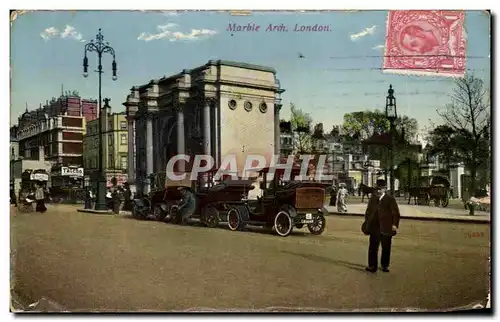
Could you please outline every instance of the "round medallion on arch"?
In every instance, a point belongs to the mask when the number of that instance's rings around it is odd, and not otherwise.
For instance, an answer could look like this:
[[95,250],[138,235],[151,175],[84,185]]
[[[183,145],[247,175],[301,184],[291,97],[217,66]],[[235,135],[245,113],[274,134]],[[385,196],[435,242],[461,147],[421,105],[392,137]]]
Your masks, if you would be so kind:
[[251,102],[250,101],[246,101],[244,104],[244,109],[248,112],[250,112],[252,110],[253,106]]
[[264,102],[262,102],[259,106],[259,108],[260,112],[265,113],[267,112],[268,108],[266,103]]
[[235,110],[237,106],[237,104],[236,100],[232,99],[233,100],[229,100],[228,105],[231,110]]

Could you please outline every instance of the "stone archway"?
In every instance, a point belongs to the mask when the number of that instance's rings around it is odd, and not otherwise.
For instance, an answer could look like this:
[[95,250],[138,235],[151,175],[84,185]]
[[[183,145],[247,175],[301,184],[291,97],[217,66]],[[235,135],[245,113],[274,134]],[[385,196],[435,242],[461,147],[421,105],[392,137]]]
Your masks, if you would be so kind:
[[177,153],[177,143],[175,139],[174,141],[172,137],[175,128],[177,124],[177,120],[173,117],[169,115],[164,122],[161,131],[161,141],[160,154],[161,164],[166,167],[168,160],[172,157]]

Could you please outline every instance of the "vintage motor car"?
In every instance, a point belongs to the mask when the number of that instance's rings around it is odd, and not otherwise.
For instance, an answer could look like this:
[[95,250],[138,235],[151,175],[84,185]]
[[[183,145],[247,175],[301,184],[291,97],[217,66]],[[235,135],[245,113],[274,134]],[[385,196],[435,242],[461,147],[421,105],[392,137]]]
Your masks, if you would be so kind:
[[148,196],[146,203],[150,204],[148,211],[150,219],[175,223],[179,222],[176,217],[177,206],[181,201],[180,187],[191,189],[195,193],[196,201],[196,210],[191,218],[200,220],[203,225],[212,228],[216,227],[221,223],[225,222],[225,215],[230,205],[241,205],[246,198],[246,194],[252,189],[252,181],[248,180],[237,180],[231,179],[234,174],[227,171],[218,172],[221,176],[220,180],[214,180],[217,170],[211,170],[198,175],[196,180],[191,180],[191,172],[185,172],[185,178],[181,180],[155,180],[163,182],[154,186],[158,187],[152,191]]
[[[330,184],[311,181],[307,179],[303,180],[287,181],[283,180],[284,169],[267,167],[262,169],[247,170],[251,172],[257,172],[258,176],[254,182],[254,187],[246,200],[241,204],[229,205],[227,213],[227,221],[229,229],[234,231],[244,229],[245,225],[261,226],[270,228],[280,236],[285,237],[290,235],[294,228],[300,229],[306,226],[312,235],[322,235],[326,225],[324,214],[328,211],[324,208],[325,194],[325,189]],[[294,167],[292,171],[292,179],[300,173],[300,168]],[[268,174],[274,173],[272,180],[268,180]]]

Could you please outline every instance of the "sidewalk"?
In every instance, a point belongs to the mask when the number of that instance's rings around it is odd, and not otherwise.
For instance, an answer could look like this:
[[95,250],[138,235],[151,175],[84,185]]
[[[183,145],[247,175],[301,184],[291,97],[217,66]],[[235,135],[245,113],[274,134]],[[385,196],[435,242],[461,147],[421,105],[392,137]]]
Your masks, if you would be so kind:
[[[401,205],[400,203],[399,207],[401,218],[409,219],[424,220],[446,221],[480,223],[490,223],[490,212],[476,211],[474,216],[468,215],[468,210],[453,209],[433,207],[421,205]],[[348,213],[339,213],[336,207],[324,205],[327,210],[328,210],[329,214],[344,216],[364,216],[367,207],[367,203],[347,204]]]

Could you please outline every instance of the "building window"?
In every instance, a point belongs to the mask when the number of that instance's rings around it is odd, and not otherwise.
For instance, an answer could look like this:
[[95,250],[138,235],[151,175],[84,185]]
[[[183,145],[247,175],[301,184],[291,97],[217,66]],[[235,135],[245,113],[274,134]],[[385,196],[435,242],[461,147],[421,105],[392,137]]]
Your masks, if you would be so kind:
[[232,110],[236,109],[237,105],[237,102],[234,100],[230,100],[228,103],[230,109]]
[[263,102],[259,105],[259,109],[262,113],[266,113],[267,111],[267,104],[264,102]]
[[244,109],[248,112],[249,112],[252,110],[252,106],[253,107],[251,102],[250,101],[246,101],[244,104]]
[[108,166],[110,169],[114,169],[114,162],[113,155],[111,154],[109,154],[108,159]]
[[13,146],[11,149],[11,156],[13,160],[15,157],[15,150]]
[[108,131],[112,131],[113,129],[113,123],[114,122],[110,121],[108,123]]
[[125,121],[121,121],[120,124],[120,129],[122,130],[126,130],[127,128],[127,122]]
[[111,146],[113,145],[113,136],[114,135],[110,134],[108,136],[108,145]]
[[127,163],[127,157],[125,156],[121,156],[120,162],[121,168],[122,169],[127,169],[128,164]]
[[121,134],[120,137],[120,141],[121,145],[126,145],[127,143],[127,135],[125,134]]

